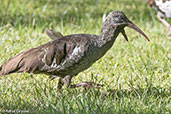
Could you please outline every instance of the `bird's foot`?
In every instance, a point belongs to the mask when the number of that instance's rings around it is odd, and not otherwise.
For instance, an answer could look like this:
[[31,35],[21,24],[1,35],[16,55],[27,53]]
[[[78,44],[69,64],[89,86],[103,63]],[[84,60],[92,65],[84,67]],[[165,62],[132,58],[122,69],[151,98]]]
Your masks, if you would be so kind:
[[71,82],[72,76],[68,75],[63,78],[60,78],[57,86],[58,90],[61,90],[62,86],[65,84],[66,87],[68,88],[69,87]]
[[83,83],[76,84],[69,86],[72,88],[82,87],[87,88],[95,88],[100,89],[98,88],[105,86],[101,84],[97,84],[93,82],[81,82]]

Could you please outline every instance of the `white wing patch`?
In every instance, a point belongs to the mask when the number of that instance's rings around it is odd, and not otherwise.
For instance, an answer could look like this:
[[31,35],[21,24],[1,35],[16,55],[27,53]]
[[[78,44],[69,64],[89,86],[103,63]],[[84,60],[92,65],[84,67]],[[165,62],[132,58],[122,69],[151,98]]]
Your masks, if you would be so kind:
[[46,56],[48,55],[46,55],[48,48],[46,48],[44,49],[45,53],[43,57],[42,62],[46,63],[44,64],[47,65],[46,62]]
[[56,63],[56,58],[54,57],[53,61],[50,67],[56,68],[58,65]]
[[70,57],[69,56],[70,59],[74,56],[79,54],[81,51],[81,46],[76,46],[78,47],[75,47]]
[[83,55],[82,50],[82,46],[79,46],[75,47],[72,53],[61,65],[61,67],[67,67],[72,66],[73,63],[78,62],[78,61],[82,56]]

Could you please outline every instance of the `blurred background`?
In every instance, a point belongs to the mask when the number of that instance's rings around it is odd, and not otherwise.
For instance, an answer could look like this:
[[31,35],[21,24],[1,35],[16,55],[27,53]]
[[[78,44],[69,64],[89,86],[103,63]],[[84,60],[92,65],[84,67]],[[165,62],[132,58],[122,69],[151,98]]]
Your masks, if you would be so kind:
[[136,23],[140,24],[144,24],[144,22],[151,23],[151,27],[155,25],[155,13],[156,13],[153,9],[149,8],[145,0],[91,0],[72,0],[74,1],[66,0],[19,0],[15,1],[11,0],[1,0],[0,13],[0,25],[3,26],[9,24],[16,27],[22,26],[35,27],[40,27],[45,28],[50,26],[53,27],[59,26],[59,25],[62,21],[64,25],[72,24],[76,25],[80,25],[84,22],[85,24],[92,23],[88,25],[91,26],[95,26],[95,25],[100,23],[102,16],[113,10],[121,10],[126,13],[127,16],[132,20],[136,21]]

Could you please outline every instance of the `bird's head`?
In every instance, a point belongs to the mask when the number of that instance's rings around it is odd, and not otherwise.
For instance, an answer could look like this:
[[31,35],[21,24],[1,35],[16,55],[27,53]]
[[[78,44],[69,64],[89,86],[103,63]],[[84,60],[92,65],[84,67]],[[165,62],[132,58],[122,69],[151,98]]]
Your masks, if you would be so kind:
[[110,12],[105,21],[105,25],[109,25],[111,27],[115,27],[115,31],[116,29],[119,33],[121,32],[125,39],[128,41],[128,38],[125,32],[124,28],[127,27],[131,28],[138,32],[142,35],[149,41],[148,37],[144,34],[144,32],[129,20],[122,11],[114,11]]

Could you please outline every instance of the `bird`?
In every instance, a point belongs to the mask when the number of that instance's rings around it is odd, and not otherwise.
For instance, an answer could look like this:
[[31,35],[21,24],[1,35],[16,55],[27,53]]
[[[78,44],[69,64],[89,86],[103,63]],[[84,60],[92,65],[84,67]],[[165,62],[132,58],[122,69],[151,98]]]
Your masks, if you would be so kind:
[[[49,37],[50,38],[53,40],[63,37],[62,33],[58,32],[60,31],[55,31],[51,29],[46,29],[46,33]],[[92,85],[96,83],[93,82],[84,82],[79,84],[73,85],[71,86],[74,87],[78,87],[82,86],[86,87],[86,86],[90,87],[94,87]],[[56,77],[57,76],[53,75],[48,77],[52,80],[56,78]],[[101,84],[95,84],[98,86],[96,88],[100,89],[98,88],[105,86]],[[85,89],[86,89],[86,88],[85,87]]]
[[157,17],[159,20],[161,22],[166,26],[167,30],[167,34],[170,35],[171,35],[171,26],[164,18],[164,17],[167,18],[171,18],[171,0],[146,0],[146,1],[150,7],[154,7],[157,11]]
[[[51,34],[48,36],[52,37],[53,36],[52,40],[42,45],[22,52],[6,61],[5,63],[0,66],[0,74],[2,76],[14,73],[19,73],[23,72],[31,74],[31,75],[36,74],[44,74],[55,77],[59,77],[57,88],[60,90],[64,84],[68,88],[74,88],[82,86],[84,87],[89,86],[93,86],[94,82],[85,82],[71,85],[71,81],[73,77],[78,75],[81,72],[87,69],[94,63],[106,54],[107,51],[111,48],[119,34],[121,33],[128,42],[128,38],[125,32],[124,27],[128,27],[138,32],[143,36],[149,41],[150,41],[143,31],[127,18],[127,16],[121,11],[111,11],[106,18],[101,30],[101,35],[89,34],[74,34],[63,36],[59,38],[55,38],[54,32],[50,31],[46,31]],[[96,84],[99,85],[101,84]]]

